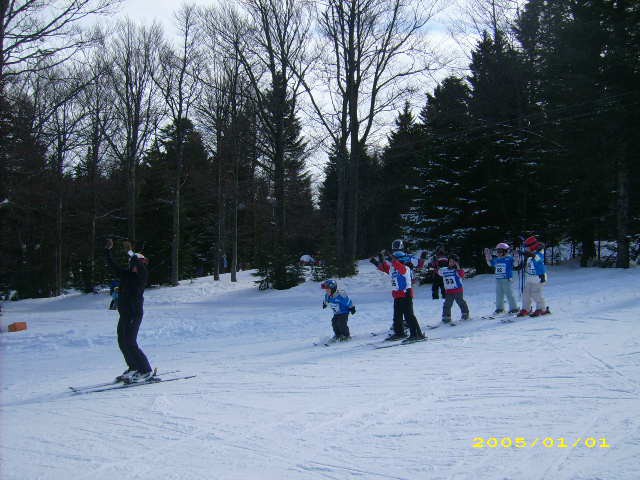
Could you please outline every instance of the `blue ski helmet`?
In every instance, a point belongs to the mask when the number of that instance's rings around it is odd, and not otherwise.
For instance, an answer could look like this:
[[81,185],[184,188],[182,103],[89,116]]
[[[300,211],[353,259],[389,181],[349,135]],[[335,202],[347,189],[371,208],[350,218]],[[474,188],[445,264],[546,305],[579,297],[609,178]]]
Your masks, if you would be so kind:
[[331,279],[328,279],[324,281],[320,285],[322,289],[330,289],[333,293],[337,288],[337,284],[335,280]]

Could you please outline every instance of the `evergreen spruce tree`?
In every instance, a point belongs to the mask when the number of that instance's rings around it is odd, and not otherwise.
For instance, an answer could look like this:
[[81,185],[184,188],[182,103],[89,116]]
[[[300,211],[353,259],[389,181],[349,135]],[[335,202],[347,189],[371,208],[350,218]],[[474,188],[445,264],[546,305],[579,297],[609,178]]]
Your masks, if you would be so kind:
[[526,6],[518,22],[517,32],[533,78],[531,91],[532,101],[541,106],[544,121],[540,123],[544,138],[552,141],[558,148],[544,153],[542,165],[548,189],[539,195],[539,208],[552,213],[552,218],[546,220],[558,230],[562,230],[582,246],[581,263],[584,267],[595,254],[594,242],[598,236],[610,237],[612,222],[610,216],[613,192],[615,188],[615,167],[612,163],[604,126],[609,120],[606,115],[615,100],[606,86],[603,76],[603,61],[607,49],[605,27],[600,10],[601,2],[575,2],[568,0],[553,2],[531,0]]
[[418,176],[420,145],[419,133],[409,104],[407,102],[395,121],[395,128],[390,135],[388,145],[385,149],[382,156],[381,177],[381,193],[376,218],[379,223],[379,229],[381,233],[381,245],[389,246],[394,238],[406,236],[411,236],[411,230],[406,228],[405,218],[418,194],[419,185]]
[[[259,143],[262,150],[262,162],[272,187],[270,194],[274,206],[272,221],[271,240],[264,243],[258,252],[257,265],[257,276],[261,277],[261,283],[277,289],[285,289],[293,287],[303,280],[302,269],[299,263],[301,239],[308,238],[308,233],[303,232],[313,208],[309,175],[304,168],[306,146],[301,137],[301,127],[295,112],[295,105],[290,99],[283,103],[279,101],[284,94],[278,90],[285,87],[280,82],[274,81],[276,91],[270,91],[265,94],[267,100],[269,120],[268,125],[278,125],[285,132],[282,136],[270,129],[267,125],[263,125]],[[281,148],[284,153],[284,164],[281,168],[273,162]],[[280,205],[275,202],[276,194],[280,196]],[[284,212],[277,211],[283,207]]]
[[55,243],[51,232],[55,230],[55,198],[53,194],[56,178],[46,155],[46,146],[38,138],[32,129],[35,113],[32,102],[26,97],[19,96],[11,103],[6,97],[0,98],[0,200],[1,204],[0,229],[1,260],[0,265],[0,287],[3,291],[16,290],[16,298],[47,297],[52,295],[56,284],[54,264]]
[[[174,125],[169,125],[162,130],[159,139],[147,155],[141,169],[139,232],[139,250],[144,250],[150,258],[150,283],[166,283],[170,281],[170,265],[171,243],[172,208],[171,204],[173,179],[175,174],[177,149]],[[206,224],[203,220],[202,212],[210,209],[213,203],[212,195],[205,180],[210,178],[211,166],[200,135],[189,119],[183,119],[183,146],[184,152],[182,196],[181,201],[181,234],[180,267],[179,278],[192,277],[207,269],[208,250],[213,239],[206,235]]]
[[477,266],[484,265],[481,247],[512,239],[529,230],[537,230],[542,226],[540,202],[544,180],[540,176],[540,145],[539,137],[527,121],[532,109],[528,103],[527,79],[525,66],[519,53],[507,43],[505,34],[497,30],[497,38],[492,38],[486,31],[476,49],[472,52],[471,73],[468,78],[471,88],[470,112],[474,127],[469,135],[469,145],[476,154],[470,172],[468,203],[474,207],[465,223],[471,228],[465,250]]
[[470,97],[470,89],[462,79],[455,77],[448,77],[436,87],[433,94],[427,94],[427,103],[420,113],[421,149],[419,168],[420,182],[420,193],[407,217],[411,235],[422,238],[427,247],[434,248],[439,245],[445,245],[450,249],[459,249],[467,237],[465,222],[469,214],[469,205],[465,199],[469,193],[466,177],[474,158],[468,147],[468,140],[470,125],[469,107]]

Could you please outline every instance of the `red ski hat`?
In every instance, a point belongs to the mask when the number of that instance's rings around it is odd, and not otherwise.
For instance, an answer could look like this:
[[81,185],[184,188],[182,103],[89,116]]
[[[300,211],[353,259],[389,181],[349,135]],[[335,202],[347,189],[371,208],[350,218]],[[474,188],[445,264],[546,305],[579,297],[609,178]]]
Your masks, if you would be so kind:
[[539,242],[535,236],[531,236],[524,241],[524,245],[528,248],[532,250],[537,250],[541,247],[541,243]]

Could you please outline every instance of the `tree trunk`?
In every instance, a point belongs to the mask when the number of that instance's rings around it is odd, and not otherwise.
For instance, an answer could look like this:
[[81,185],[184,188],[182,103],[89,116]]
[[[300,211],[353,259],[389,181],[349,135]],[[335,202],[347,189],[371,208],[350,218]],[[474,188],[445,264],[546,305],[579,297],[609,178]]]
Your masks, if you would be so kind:
[[136,237],[136,160],[134,154],[129,154],[127,161],[128,162],[127,191],[128,200],[127,204],[128,216],[127,233],[129,241],[135,241]]
[[180,217],[181,195],[182,172],[183,168],[184,144],[182,130],[180,124],[182,120],[178,118],[178,126],[177,139],[178,145],[176,162],[177,162],[173,208],[172,231],[171,260],[171,270],[170,283],[177,287],[179,280],[179,264],[180,242]]
[[344,147],[341,144],[338,148],[336,162],[337,184],[336,215],[336,257],[338,269],[343,269],[347,262],[345,250],[345,227],[346,221],[347,173],[347,161],[348,155]]
[[359,88],[357,74],[358,66],[357,51],[358,43],[361,39],[356,37],[356,19],[359,15],[356,11],[356,2],[352,2],[348,19],[348,44],[346,64],[346,97],[348,108],[350,143],[350,150],[349,167],[347,173],[349,187],[348,191],[347,228],[345,235],[345,262],[344,266],[350,275],[352,272],[356,256],[358,233],[358,201],[359,179],[359,157],[360,153],[359,142],[359,127],[358,104]]
[[616,268],[629,268],[629,239],[628,235],[629,217],[629,177],[628,166],[625,158],[623,158],[626,149],[620,149],[617,173],[617,196],[616,200],[617,210],[616,220],[617,228],[617,249]]
[[231,282],[237,282],[238,247],[238,208],[239,186],[239,164],[237,135],[234,139],[234,144],[235,146],[234,151],[233,174],[233,196],[232,219],[232,256],[230,264],[230,278]]
[[237,282],[238,249],[238,177],[238,173],[237,159],[234,169],[234,194],[232,218],[232,256],[230,266],[230,278],[231,282]]
[[[219,281],[220,279],[220,268],[224,246],[224,206],[223,177],[222,156],[218,151],[217,172],[217,208],[218,212],[217,219],[217,238],[214,250],[214,280]],[[217,134],[218,136],[218,149],[220,149],[222,138],[220,127]]]
[[5,72],[4,65],[5,60],[4,51],[5,30],[6,16],[9,4],[9,0],[0,0],[0,98],[4,98],[4,94],[5,80],[4,76]]
[[62,293],[63,285],[62,265],[63,245],[63,168],[63,155],[59,147],[57,154],[57,178],[58,182],[57,195],[56,222],[56,247],[55,270],[55,288],[54,295],[57,296]]
[[55,288],[54,295],[56,296],[61,295],[63,288],[62,262],[63,248],[63,222],[62,218],[63,214],[63,206],[62,193],[61,191],[62,185],[59,186],[60,190],[58,193],[57,212],[56,217],[56,253],[55,276]]

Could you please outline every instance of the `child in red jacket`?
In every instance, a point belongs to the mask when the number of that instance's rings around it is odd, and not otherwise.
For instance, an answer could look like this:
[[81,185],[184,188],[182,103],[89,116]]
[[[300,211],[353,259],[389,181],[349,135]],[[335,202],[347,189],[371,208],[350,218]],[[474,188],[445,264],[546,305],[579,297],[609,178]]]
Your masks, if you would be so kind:
[[392,296],[394,300],[393,315],[393,327],[394,333],[386,339],[389,340],[400,340],[405,338],[403,317],[409,327],[410,335],[408,341],[425,339],[425,337],[421,330],[417,319],[413,311],[413,304],[412,273],[410,267],[401,260],[408,256],[402,251],[398,250],[393,252],[389,259],[385,259],[381,252],[377,259],[373,256],[370,260],[377,268],[390,276],[392,285]]

